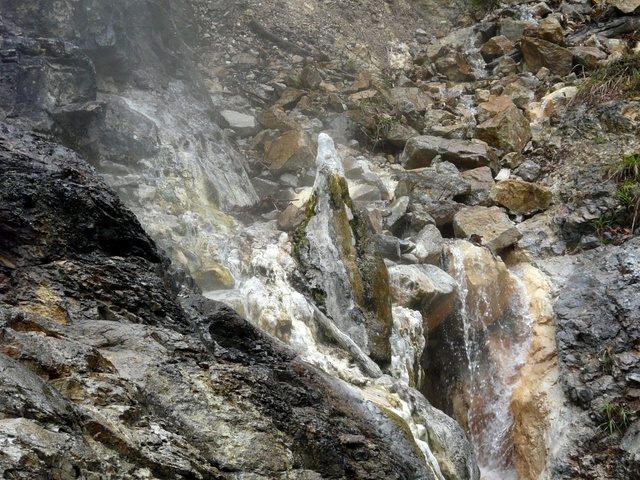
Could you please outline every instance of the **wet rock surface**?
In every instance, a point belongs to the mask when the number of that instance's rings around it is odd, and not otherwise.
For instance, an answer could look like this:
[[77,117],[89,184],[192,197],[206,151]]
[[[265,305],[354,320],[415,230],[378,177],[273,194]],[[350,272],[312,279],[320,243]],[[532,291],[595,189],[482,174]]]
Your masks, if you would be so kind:
[[[494,248],[501,256],[532,260],[548,269],[553,297],[565,285],[568,266],[586,250],[596,249],[584,276],[616,284],[615,274],[597,272],[620,266],[614,261],[596,262],[634,238],[632,209],[611,172],[625,158],[639,154],[637,85],[624,83],[637,64],[637,1],[618,1],[595,5],[579,1],[503,5],[367,0],[356,2],[278,0],[273,2],[137,1],[1,2],[0,117],[6,122],[45,133],[82,154],[135,213],[154,240],[212,296],[232,303],[253,321],[312,358],[317,344],[323,352],[337,351],[309,316],[311,302],[296,296],[288,282],[298,267],[290,255],[314,181],[316,140],[323,130],[333,136],[346,176],[341,188],[353,201],[349,209],[371,241],[354,243],[368,255],[382,254],[390,268],[447,269],[449,257],[441,254],[441,240],[456,236],[454,218],[468,207],[505,205],[509,248]],[[77,165],[43,182],[24,172],[6,179],[29,179],[29,187],[9,195],[23,210],[0,209],[10,229],[1,239],[0,263],[13,280],[3,293],[13,307],[67,326],[79,315],[107,322],[143,322],[146,328],[169,328],[187,337],[197,330],[172,299],[178,280],[165,272],[166,262],[138,225],[122,238],[123,220],[98,213],[120,208],[90,186],[73,202],[66,197],[29,225],[24,219],[41,206],[40,188],[64,193],[80,179],[92,185],[85,168]],[[634,373],[584,373],[575,358],[591,363],[595,354],[568,350],[560,356],[570,379],[566,399],[558,388],[554,318],[543,315],[523,385],[513,404],[523,422],[515,448],[520,478],[573,478],[578,470],[589,478],[636,478],[638,423],[606,439],[601,434],[607,401],[618,408],[625,399],[632,419],[636,418]],[[351,475],[349,469],[296,470],[294,449],[258,422],[238,438],[269,438],[274,452],[254,460],[234,443],[210,464],[228,477],[287,478]],[[374,356],[383,366],[413,334],[418,345],[426,340],[422,366],[456,357],[440,347],[450,340],[385,318]],[[96,435],[122,445],[117,461],[130,476],[158,476],[157,449],[176,438],[154,426],[144,466],[132,467],[138,451],[98,425]],[[125,369],[110,356],[75,344],[70,352],[33,369],[55,381],[73,370],[76,356],[85,369]],[[38,438],[63,446],[71,438],[21,417],[3,423],[2,431],[28,445],[15,454],[34,465]],[[463,444],[456,462],[432,445],[445,477],[477,476]],[[42,344],[10,327],[11,355],[29,367]],[[170,461],[175,477],[207,477],[209,470],[185,466],[186,453],[177,446]],[[569,334],[576,344],[593,337],[590,324],[575,320],[562,293]],[[316,358],[316,365],[359,385],[366,382],[354,366],[338,368]],[[96,391],[60,379],[60,392],[76,404]],[[499,261],[485,248],[487,235],[458,233],[475,243],[479,262]],[[609,326],[595,331],[615,340],[615,363],[635,365]],[[60,479],[73,476],[73,465],[45,457]],[[429,424],[430,437],[459,439],[448,426],[442,431]],[[71,417],[55,398],[49,409],[57,420]],[[42,227],[58,219],[75,223],[82,234],[66,227]],[[386,288],[373,289],[371,303],[388,297]],[[422,391],[438,391],[439,371]],[[80,257],[67,258],[77,241],[85,249]],[[113,407],[103,418],[130,418]],[[53,398],[50,390],[33,385],[27,389]],[[617,322],[634,316],[616,306]],[[419,361],[411,366],[414,381],[422,376]],[[374,273],[380,266],[379,259],[362,267]],[[457,391],[450,397],[463,406],[465,394]],[[416,319],[417,311],[385,304],[407,310],[402,318]],[[100,450],[101,459],[114,458],[111,450]],[[73,446],[77,458],[92,454]],[[112,264],[121,258],[127,259],[127,268]],[[33,289],[34,279],[43,279],[43,288]],[[345,444],[360,444],[351,437],[341,437]],[[499,222],[486,220],[491,231]],[[24,264],[31,254],[39,261]]]
[[[0,296],[0,412],[0,442],[3,446],[0,467],[4,478],[74,478],[80,476],[120,478],[237,478],[238,473],[259,478],[432,478],[403,430],[343,384],[297,359],[294,352],[249,324],[228,307],[189,291],[189,278],[177,276],[132,215],[87,165],[71,152],[38,136],[4,125],[0,133],[2,181]],[[62,210],[70,202],[77,207]],[[87,229],[88,224],[104,227]]]

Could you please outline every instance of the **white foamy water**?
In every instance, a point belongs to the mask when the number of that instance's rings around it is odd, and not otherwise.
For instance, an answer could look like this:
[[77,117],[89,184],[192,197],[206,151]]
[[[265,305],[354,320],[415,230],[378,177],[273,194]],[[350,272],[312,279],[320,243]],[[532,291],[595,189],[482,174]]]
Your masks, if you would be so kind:
[[[510,272],[500,273],[496,271],[506,268],[498,258],[494,263],[469,262],[469,249],[479,249],[463,241],[457,241],[450,248],[453,259],[453,275],[459,285],[460,308],[458,313],[463,329],[465,354],[468,366],[468,380],[465,395],[468,406],[466,419],[467,433],[476,454],[482,478],[486,480],[517,480],[513,459],[514,446],[512,432],[514,422],[510,407],[512,394],[529,349],[533,318],[529,312],[527,295],[523,285],[516,275]],[[484,279],[497,279],[486,283],[469,285],[469,275],[478,276]]]

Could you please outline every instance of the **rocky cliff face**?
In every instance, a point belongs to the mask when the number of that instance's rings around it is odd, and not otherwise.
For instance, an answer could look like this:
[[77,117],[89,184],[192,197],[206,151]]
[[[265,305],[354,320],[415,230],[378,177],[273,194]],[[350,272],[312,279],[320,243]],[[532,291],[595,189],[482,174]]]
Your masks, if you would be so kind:
[[[597,478],[638,479],[638,427],[635,229],[639,202],[638,4],[633,1],[493,4],[404,0],[343,2],[278,0],[270,2],[43,0],[20,3],[0,0],[0,112],[4,142],[0,241],[3,386],[3,468],[16,478],[68,478],[113,475],[125,478],[477,478],[475,461],[455,422],[433,408],[415,388],[465,424],[470,405],[490,406],[493,401],[471,399],[462,311],[479,309],[486,358],[504,358],[507,337],[523,334],[512,321],[511,286],[486,295],[482,286],[486,264],[498,264],[504,281],[508,267],[521,278],[532,320],[530,347],[510,398],[512,417],[499,476],[517,475],[519,479]],[[324,254],[311,256],[301,234],[317,239],[319,219],[313,199],[317,139],[322,130],[334,137],[342,175],[324,190],[336,216],[314,251],[340,250],[347,295],[327,308],[325,285],[335,278]],[[299,357],[222,306],[198,296],[190,276],[179,273],[154,246],[154,241],[207,292],[208,297],[224,300],[265,331],[292,345]],[[51,139],[83,155],[135,214],[152,239],[82,162]],[[462,280],[451,278],[455,243],[475,253]],[[300,357],[352,384],[347,387],[300,361]],[[386,436],[403,438],[389,447]],[[332,319],[341,325],[328,334]]]
[[426,469],[421,453],[405,430],[340,382],[297,359],[295,352],[256,329],[227,307],[179,286],[181,279],[132,215],[90,168],[72,152],[41,137],[3,124],[0,128],[1,161],[0,258],[0,445],[0,469],[4,478],[27,479],[114,478],[438,478]]

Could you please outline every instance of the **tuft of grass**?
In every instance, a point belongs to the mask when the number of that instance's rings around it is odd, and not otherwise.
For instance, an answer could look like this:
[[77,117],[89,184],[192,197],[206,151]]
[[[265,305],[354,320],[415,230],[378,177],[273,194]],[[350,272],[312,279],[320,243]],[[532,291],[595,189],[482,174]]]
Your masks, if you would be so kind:
[[600,352],[598,359],[600,363],[600,367],[602,372],[607,375],[612,375],[614,368],[616,364],[616,357],[614,348],[610,345],[606,345]]
[[640,54],[634,52],[622,56],[619,60],[606,64],[598,65],[583,82],[578,93],[572,103],[577,104],[583,103],[588,105],[589,108],[594,107],[608,101],[618,98],[636,98],[640,97]]
[[624,156],[621,160],[608,165],[606,169],[612,179],[619,183],[615,194],[620,204],[630,215],[631,231],[634,232],[637,221],[640,208],[640,154]]
[[632,413],[625,404],[611,401],[609,401],[602,404],[600,408],[600,413],[603,420],[599,427],[606,431],[611,436],[612,436],[619,432],[624,432],[631,422]]
[[596,219],[591,221],[591,225],[594,229],[596,235],[599,239],[601,244],[605,244],[605,239],[604,235],[608,228],[610,228],[612,224],[612,219],[608,216],[603,214]]

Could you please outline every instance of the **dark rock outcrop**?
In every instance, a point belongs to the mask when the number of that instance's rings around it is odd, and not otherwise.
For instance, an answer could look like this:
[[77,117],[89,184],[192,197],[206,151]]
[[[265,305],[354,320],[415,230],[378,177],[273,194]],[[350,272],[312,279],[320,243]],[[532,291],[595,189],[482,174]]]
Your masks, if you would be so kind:
[[638,254],[640,241],[633,239],[622,246],[602,248],[583,254],[581,260],[561,292],[555,307],[557,322],[557,343],[563,382],[568,399],[583,411],[584,428],[579,441],[555,469],[564,471],[562,478],[587,472],[590,478],[636,478],[640,467],[637,435],[639,420],[637,416],[640,406],[639,386],[640,356],[637,349],[640,338],[638,280],[640,276],[640,258]]

